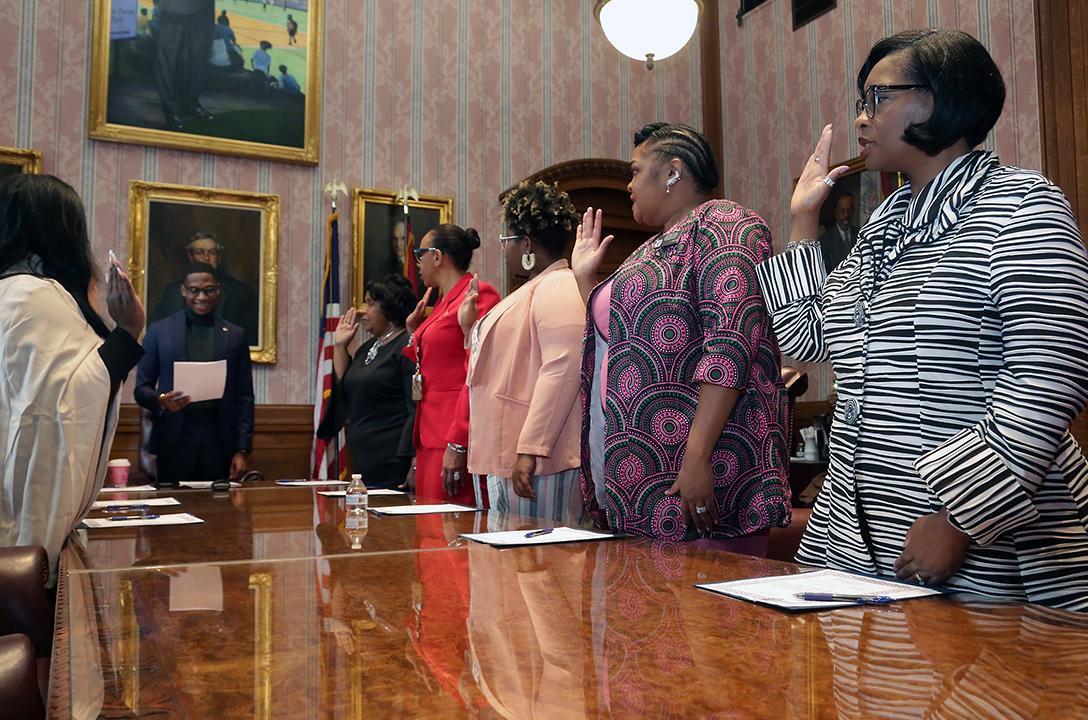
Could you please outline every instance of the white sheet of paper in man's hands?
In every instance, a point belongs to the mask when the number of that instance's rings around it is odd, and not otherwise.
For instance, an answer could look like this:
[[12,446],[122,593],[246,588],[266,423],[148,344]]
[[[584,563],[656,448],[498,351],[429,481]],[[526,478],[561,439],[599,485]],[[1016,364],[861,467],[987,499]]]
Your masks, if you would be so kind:
[[173,390],[184,392],[194,402],[219,399],[223,397],[227,368],[226,359],[212,362],[174,362],[174,379]]

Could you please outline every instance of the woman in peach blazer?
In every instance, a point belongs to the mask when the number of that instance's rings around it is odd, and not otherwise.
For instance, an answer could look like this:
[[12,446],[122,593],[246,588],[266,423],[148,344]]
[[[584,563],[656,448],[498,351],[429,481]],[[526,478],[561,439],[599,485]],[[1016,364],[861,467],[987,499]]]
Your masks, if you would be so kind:
[[459,320],[469,339],[471,350],[467,380],[469,398],[462,396],[454,429],[462,433],[455,442],[468,446],[468,471],[486,475],[490,507],[494,510],[576,524],[582,522],[584,511],[579,487],[581,406],[578,401],[581,345],[585,308],[567,261],[561,257],[579,216],[566,193],[544,183],[522,183],[503,199],[506,233],[501,239],[510,277],[522,277],[526,282],[477,321],[478,310],[475,280],[471,283],[459,310]]

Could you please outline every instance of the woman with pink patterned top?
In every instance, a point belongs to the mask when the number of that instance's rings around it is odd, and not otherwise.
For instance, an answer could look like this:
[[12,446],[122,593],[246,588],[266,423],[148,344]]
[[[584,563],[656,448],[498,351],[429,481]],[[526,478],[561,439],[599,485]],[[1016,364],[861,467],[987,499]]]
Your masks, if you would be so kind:
[[708,539],[710,545],[752,554],[765,554],[769,528],[789,524],[787,395],[780,375],[780,356],[755,274],[755,264],[771,256],[771,235],[762,217],[731,201],[710,199],[719,177],[709,144],[701,134],[687,126],[653,122],[635,134],[629,187],[636,221],[663,230],[638,248],[606,281],[595,287],[596,273],[612,236],[601,239],[601,211],[587,210],[579,227],[571,265],[588,308],[582,367],[582,487],[586,505],[598,524],[611,529],[666,540]]

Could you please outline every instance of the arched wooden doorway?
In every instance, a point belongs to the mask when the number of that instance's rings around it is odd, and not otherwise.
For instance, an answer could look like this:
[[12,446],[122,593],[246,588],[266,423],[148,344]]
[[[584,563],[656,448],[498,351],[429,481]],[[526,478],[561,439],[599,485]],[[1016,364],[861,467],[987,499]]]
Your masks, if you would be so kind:
[[[654,233],[653,229],[637,223],[633,218],[629,194],[626,188],[630,178],[629,163],[621,160],[602,158],[592,158],[567,161],[550,166],[527,177],[526,182],[542,181],[556,184],[570,196],[576,208],[582,213],[588,207],[603,209],[604,235],[613,234],[615,238],[600,269],[599,279],[603,280],[614,271],[631,252]],[[507,294],[520,284],[514,277],[507,281]],[[574,236],[565,253],[569,260]],[[500,193],[500,202],[513,187]]]

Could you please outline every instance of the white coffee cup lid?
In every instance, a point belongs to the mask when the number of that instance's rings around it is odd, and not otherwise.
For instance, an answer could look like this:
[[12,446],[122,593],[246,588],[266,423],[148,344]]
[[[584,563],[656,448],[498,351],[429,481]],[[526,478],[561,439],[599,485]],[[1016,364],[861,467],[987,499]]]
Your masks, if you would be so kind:
[[131,464],[129,460],[121,458],[123,459],[113,459],[108,462],[108,466],[115,467],[129,467]]

